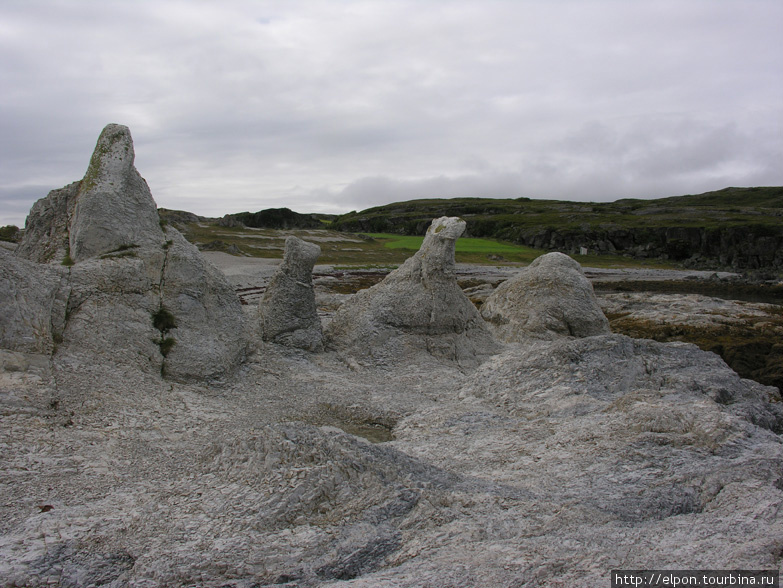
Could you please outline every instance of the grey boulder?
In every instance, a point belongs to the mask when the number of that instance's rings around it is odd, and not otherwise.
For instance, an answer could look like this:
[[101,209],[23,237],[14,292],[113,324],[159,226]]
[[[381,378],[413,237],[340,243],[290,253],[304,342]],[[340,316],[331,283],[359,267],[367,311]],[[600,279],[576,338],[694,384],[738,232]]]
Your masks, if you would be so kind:
[[164,376],[180,381],[195,381],[224,376],[234,370],[245,358],[251,346],[248,325],[238,297],[222,273],[204,258],[195,246],[188,242],[176,229],[168,228],[165,235],[169,238],[161,284],[161,307],[170,313],[175,325],[160,336],[164,338],[170,337],[175,341],[165,357]]
[[80,185],[71,222],[69,239],[72,258],[75,262],[123,248],[132,247],[161,246],[164,240],[156,205],[146,182],[140,175],[134,165],[135,154],[129,129],[123,125],[111,124],[104,128],[98,140],[87,171]]
[[64,268],[39,264],[16,258],[6,250],[0,247],[0,348],[26,353],[51,354],[57,341],[61,340],[65,320],[68,291],[66,280],[67,272]]
[[561,337],[584,337],[610,333],[609,324],[600,308],[591,285],[578,263],[563,253],[549,253],[539,257],[515,277],[501,284],[487,299],[481,309],[481,315],[489,322],[496,337],[505,342],[521,342],[531,339],[553,339]]
[[32,207],[27,217],[23,237],[14,254],[18,257],[39,263],[64,264],[70,263],[69,223],[73,213],[81,182],[77,181],[59,189],[53,190],[44,198],[39,199]]

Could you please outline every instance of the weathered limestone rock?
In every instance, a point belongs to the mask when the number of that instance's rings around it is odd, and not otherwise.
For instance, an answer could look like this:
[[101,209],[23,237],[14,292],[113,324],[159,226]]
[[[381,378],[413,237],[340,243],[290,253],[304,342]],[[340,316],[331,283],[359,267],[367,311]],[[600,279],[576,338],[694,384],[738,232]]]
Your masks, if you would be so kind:
[[372,358],[381,362],[424,350],[436,357],[470,363],[496,350],[497,346],[475,307],[463,293],[456,282],[454,253],[456,239],[464,232],[465,222],[457,218],[440,217],[432,222],[419,251],[377,285],[359,292],[339,309],[325,331],[329,345],[349,355]]
[[[17,258],[3,265],[1,276],[9,275],[0,285],[8,294],[0,304],[8,307],[3,320],[2,346],[19,351],[52,352],[57,344],[59,354],[87,364],[105,362],[160,373],[178,381],[210,379],[225,376],[245,358],[249,343],[246,321],[236,294],[226,280],[179,232],[169,226],[164,235],[155,203],[146,184],[133,165],[134,154],[130,131],[122,125],[109,125],[102,131],[85,177],[37,202],[29,215],[26,236],[17,251]],[[48,268],[18,258],[60,264],[66,261],[69,268]]]
[[[674,396],[690,399],[682,408],[684,423],[690,423],[694,429],[707,423],[699,423],[699,406],[690,405],[691,397],[706,401],[714,408],[721,407],[760,427],[779,433],[783,431],[783,408],[778,390],[740,377],[717,355],[687,343],[664,343],[612,334],[580,339],[561,339],[512,348],[494,357],[481,366],[462,392],[499,402],[512,413],[528,418],[535,414],[564,419],[604,409],[611,403],[617,404],[616,410],[628,409],[620,401],[624,396],[628,404],[649,403],[651,397],[664,404],[671,403]],[[670,407],[650,416],[663,422],[672,417]],[[548,389],[546,399],[540,392]]]
[[167,242],[164,247],[139,248],[98,259],[85,260],[70,268],[68,307],[68,319],[59,353],[76,358],[84,363],[96,360],[158,373],[177,381],[198,381],[219,378],[233,371],[245,358],[249,345],[247,323],[236,294],[220,273],[174,228],[166,229]]
[[173,345],[166,353],[163,375],[179,381],[201,380],[219,377],[232,371],[246,356],[249,346],[248,326],[237,295],[221,273],[201,255],[197,248],[186,240],[176,229],[167,228],[166,235],[168,239],[162,275],[160,307],[170,313],[175,325],[161,333],[161,337],[174,339]]
[[15,253],[19,257],[40,263],[69,263],[69,220],[72,216],[80,184],[79,180],[63,188],[51,191],[46,197],[39,200],[32,207],[26,220],[24,235]]
[[127,247],[161,246],[164,240],[156,205],[151,195],[149,188],[134,166],[135,153],[129,129],[123,125],[111,124],[105,127],[99,138],[87,171],[81,182],[70,226],[70,247],[73,260],[78,261]]
[[16,258],[6,250],[0,247],[0,348],[29,353],[49,354],[53,352],[55,342],[61,339],[65,318],[67,291],[65,280],[67,272],[65,268],[43,265]]
[[82,364],[110,364],[134,368],[147,372],[160,374],[164,358],[159,347],[160,333],[155,329],[152,317],[160,305],[159,287],[165,252],[161,248],[136,250],[130,254],[111,256],[105,259],[89,259],[70,267],[68,279],[68,296],[67,319],[58,356]]
[[322,327],[317,313],[312,278],[312,270],[321,251],[318,245],[306,242],[294,236],[289,236],[286,240],[283,262],[273,277],[259,305],[260,324],[263,340],[313,351],[322,349]]
[[481,314],[490,324],[496,337],[507,342],[519,342],[531,339],[551,339],[561,337],[584,337],[609,333],[609,325],[599,306],[591,285],[577,262],[563,253],[550,253],[539,257],[515,277],[501,284],[482,306]]
[[83,179],[58,190],[53,190],[47,197],[36,202],[27,219],[24,237],[17,251],[18,256],[42,263],[76,262],[100,255],[131,248],[162,245],[164,240],[156,205],[146,183],[134,166],[135,153],[129,129],[123,125],[109,124],[102,131]]

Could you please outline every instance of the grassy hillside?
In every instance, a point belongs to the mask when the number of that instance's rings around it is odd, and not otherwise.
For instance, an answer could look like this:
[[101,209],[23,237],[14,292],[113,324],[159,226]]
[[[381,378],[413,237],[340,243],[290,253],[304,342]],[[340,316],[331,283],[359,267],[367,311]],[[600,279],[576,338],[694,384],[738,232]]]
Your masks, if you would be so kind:
[[470,233],[481,237],[491,231],[497,238],[507,227],[578,229],[609,224],[629,228],[678,227],[741,226],[752,224],[777,226],[783,223],[783,187],[766,188],[728,188],[716,192],[651,200],[626,199],[608,203],[590,203],[549,200],[468,198],[446,199],[425,199],[395,203],[343,215],[333,221],[332,227],[338,230],[390,232],[404,234],[423,234],[430,219],[442,216],[459,216],[468,221]]
[[[325,229],[291,230],[262,229],[240,226],[225,227],[202,218],[199,222],[179,222],[178,226],[188,240],[204,250],[222,251],[244,256],[271,258],[282,258],[287,235],[294,235],[319,245],[323,251],[317,263],[351,266],[386,267],[398,266],[418,250],[423,240],[423,236],[408,236],[378,233],[358,236]],[[456,242],[456,260],[461,263],[500,264],[528,263],[546,251],[495,240],[463,237]],[[671,267],[659,262],[641,262],[620,256],[575,256],[576,260],[583,264],[598,267],[636,267],[641,266]]]
[[[780,270],[783,266],[783,188],[771,188],[729,188],[715,192],[653,200],[626,199],[610,203],[589,203],[548,200],[467,198],[453,199],[427,199],[395,203],[343,215],[333,219],[320,218],[310,227],[290,227],[284,232],[244,225],[238,218],[208,219],[180,211],[161,211],[162,218],[180,228],[192,242],[205,249],[220,250],[235,254],[268,257],[282,257],[285,234],[294,234],[322,245],[321,263],[381,265],[397,265],[417,250],[431,219],[443,216],[459,216],[467,221],[467,235],[457,242],[457,261],[473,263],[527,263],[545,251],[558,250],[574,256],[580,263],[593,266],[664,265],[685,261],[693,266],[712,269],[739,268]],[[312,222],[315,215],[300,215]]]
[[467,222],[467,236],[506,241],[536,249],[561,251],[574,255],[586,250],[591,254],[618,254],[636,258],[688,262],[691,266],[713,269],[783,271],[783,187],[731,188],[709,193],[651,200],[626,199],[608,203],[590,203],[549,200],[465,198],[453,199],[425,199],[390,204],[340,216],[330,224],[334,230],[356,233],[388,233],[404,235],[423,235],[432,218],[443,216],[459,216]]

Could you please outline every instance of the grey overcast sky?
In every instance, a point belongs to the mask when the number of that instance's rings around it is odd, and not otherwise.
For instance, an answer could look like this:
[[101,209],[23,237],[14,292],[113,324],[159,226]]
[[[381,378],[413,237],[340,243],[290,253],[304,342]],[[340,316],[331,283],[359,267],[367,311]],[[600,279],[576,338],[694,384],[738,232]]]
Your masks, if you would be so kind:
[[0,5],[0,224],[21,224],[34,200],[83,176],[100,130],[111,121],[129,126],[134,139],[137,168],[146,179],[159,206],[209,215],[286,206],[301,212],[344,212],[399,200],[432,197],[521,197],[606,201],[627,197],[650,198],[702,192],[729,186],[783,185],[783,0],[138,0],[1,0]]

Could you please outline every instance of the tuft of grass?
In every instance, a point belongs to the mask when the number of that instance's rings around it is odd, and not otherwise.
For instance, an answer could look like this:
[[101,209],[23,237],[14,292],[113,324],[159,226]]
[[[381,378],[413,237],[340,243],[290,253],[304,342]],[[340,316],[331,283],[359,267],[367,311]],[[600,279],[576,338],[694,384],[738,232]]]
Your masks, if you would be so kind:
[[74,261],[70,255],[70,253],[66,253],[61,263],[61,265],[68,267],[69,267],[73,266],[75,262]]
[[162,337],[158,343],[160,350],[161,354],[165,357],[167,356],[173,347],[176,343],[176,340],[172,337]]
[[161,355],[165,358],[177,342],[173,337],[167,337],[166,334],[169,330],[177,327],[176,321],[174,315],[163,306],[161,305],[159,309],[152,314],[152,318],[153,326],[161,333],[161,337],[155,341],[159,347]]
[[152,314],[153,326],[163,334],[169,330],[177,327],[176,321],[174,315],[169,311],[165,307],[161,306],[158,311]]

